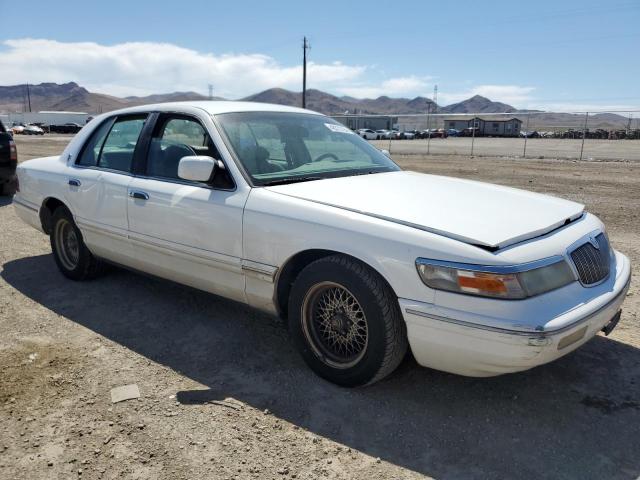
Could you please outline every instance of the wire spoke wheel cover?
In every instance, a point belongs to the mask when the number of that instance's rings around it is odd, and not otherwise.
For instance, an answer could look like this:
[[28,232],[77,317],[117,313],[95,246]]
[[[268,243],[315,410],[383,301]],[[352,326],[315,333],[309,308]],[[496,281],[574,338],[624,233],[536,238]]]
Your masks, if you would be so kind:
[[78,237],[73,226],[68,220],[61,219],[56,223],[54,236],[58,254],[60,261],[67,270],[74,270],[78,265],[80,253],[80,245]]
[[301,316],[302,328],[307,341],[314,353],[322,362],[331,367],[341,369],[346,369],[354,366],[363,358],[366,352],[369,339],[368,324],[364,311],[356,298],[348,289],[341,285],[333,282],[322,282],[314,285],[307,292],[303,302]]

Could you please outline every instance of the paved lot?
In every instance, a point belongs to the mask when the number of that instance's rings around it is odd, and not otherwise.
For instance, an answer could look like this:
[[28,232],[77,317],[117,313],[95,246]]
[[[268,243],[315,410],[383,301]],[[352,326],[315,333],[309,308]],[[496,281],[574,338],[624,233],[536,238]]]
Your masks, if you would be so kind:
[[[470,379],[419,368],[409,356],[392,377],[371,387],[353,390],[340,389],[313,376],[290,345],[282,323],[239,304],[184,287],[117,269],[90,283],[73,283],[57,272],[46,237],[19,222],[8,199],[1,199],[0,210],[0,478],[134,478],[157,479],[204,478],[444,478],[496,478],[637,479],[640,475],[640,300],[638,273],[634,277],[619,327],[609,338],[599,337],[558,362],[523,373],[488,379]],[[408,169],[485,180],[552,194],[583,202],[608,224],[612,243],[640,266],[640,164],[419,156],[393,157]],[[59,152],[69,137],[17,138],[20,158]],[[131,383],[140,386],[141,399],[111,405],[110,388]]]
[[[441,155],[455,155],[470,156],[472,139],[468,137],[451,137],[446,139],[434,138],[429,141],[425,139],[416,140],[376,141],[372,142],[379,148],[389,149],[394,154],[423,155],[427,153]],[[605,140],[585,139],[582,160],[625,160],[640,161],[640,140]],[[579,159],[582,146],[582,140],[563,139],[534,139],[527,139],[526,158],[546,158]],[[525,154],[523,138],[475,138],[473,142],[473,152],[475,156],[516,157],[521,157]]]

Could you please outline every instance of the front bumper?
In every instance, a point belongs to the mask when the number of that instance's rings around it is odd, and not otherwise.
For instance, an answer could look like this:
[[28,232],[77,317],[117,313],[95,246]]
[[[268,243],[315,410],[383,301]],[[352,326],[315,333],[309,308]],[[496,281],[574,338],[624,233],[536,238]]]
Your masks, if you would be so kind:
[[[420,365],[465,376],[484,377],[520,371],[553,361],[578,348],[596,335],[619,311],[629,287],[631,272],[629,258],[616,251],[615,267],[608,281],[594,292],[594,296],[561,314],[539,319],[537,329],[523,328],[520,319],[515,319],[511,322],[505,322],[504,318],[494,318],[487,322],[487,315],[475,316],[467,311],[462,316],[459,311],[401,298],[400,304],[407,326],[408,339],[415,358]],[[499,301],[501,305],[508,306],[509,301]]]

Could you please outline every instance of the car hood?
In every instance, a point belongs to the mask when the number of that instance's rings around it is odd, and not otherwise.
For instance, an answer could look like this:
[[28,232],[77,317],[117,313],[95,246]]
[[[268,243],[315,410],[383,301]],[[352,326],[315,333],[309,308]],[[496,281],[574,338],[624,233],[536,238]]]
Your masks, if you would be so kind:
[[584,206],[574,202],[517,189],[463,179],[430,175],[407,171],[392,172],[321,180],[266,187],[270,191],[359,213],[435,233],[468,243],[492,249],[502,248],[549,232],[583,215]]

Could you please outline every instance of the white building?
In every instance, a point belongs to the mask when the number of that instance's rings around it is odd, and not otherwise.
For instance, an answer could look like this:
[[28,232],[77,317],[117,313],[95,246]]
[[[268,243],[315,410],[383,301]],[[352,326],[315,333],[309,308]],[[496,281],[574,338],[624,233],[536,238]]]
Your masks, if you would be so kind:
[[11,126],[14,124],[37,124],[52,125],[63,125],[67,123],[75,123],[84,126],[91,117],[89,113],[79,112],[51,111],[43,111],[39,112],[18,112],[14,113],[0,114],[0,119],[5,126]]

